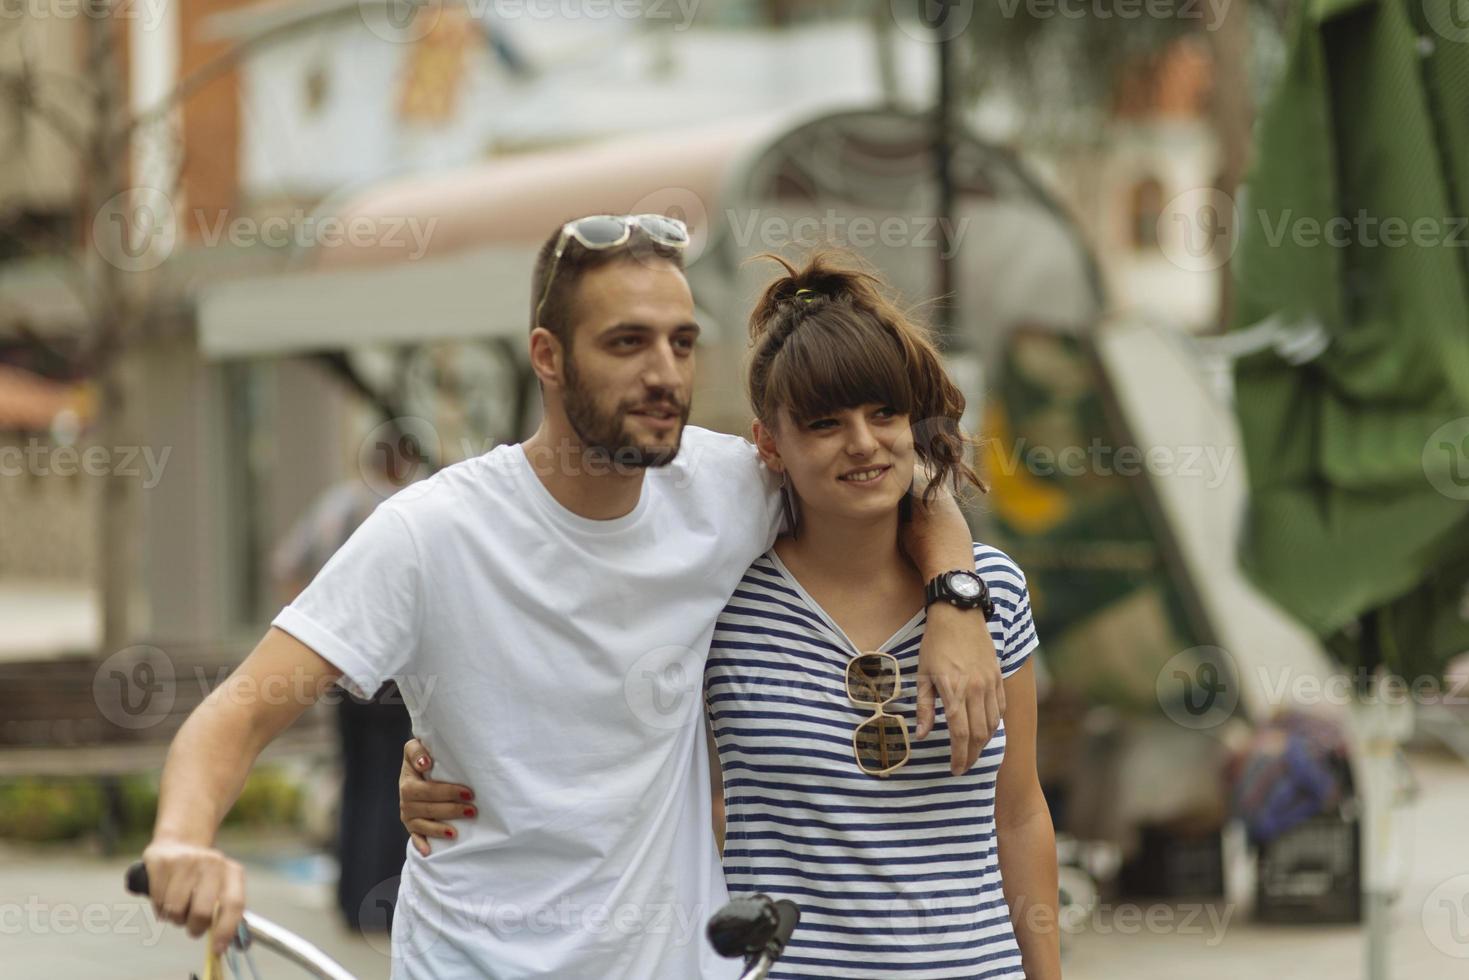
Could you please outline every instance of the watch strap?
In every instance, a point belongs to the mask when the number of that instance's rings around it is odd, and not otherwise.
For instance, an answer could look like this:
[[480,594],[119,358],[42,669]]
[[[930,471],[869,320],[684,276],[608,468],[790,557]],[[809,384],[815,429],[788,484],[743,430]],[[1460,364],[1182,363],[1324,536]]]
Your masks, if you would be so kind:
[[937,601],[946,601],[958,608],[965,609],[979,608],[987,621],[994,617],[995,607],[987,585],[982,576],[970,569],[956,570],[972,576],[980,585],[980,594],[975,600],[957,595],[949,585],[949,578],[955,571],[938,574],[925,585],[925,609]]

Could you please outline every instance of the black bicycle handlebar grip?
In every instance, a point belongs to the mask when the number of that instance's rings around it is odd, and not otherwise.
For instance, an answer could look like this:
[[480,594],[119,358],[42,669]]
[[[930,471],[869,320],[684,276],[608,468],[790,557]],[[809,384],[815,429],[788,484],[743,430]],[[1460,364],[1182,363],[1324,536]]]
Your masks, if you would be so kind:
[[778,925],[766,947],[773,957],[778,957],[784,950],[800,920],[799,906],[791,900],[780,900],[773,903],[778,920]]
[[150,895],[150,883],[147,869],[143,862],[139,861],[129,866],[125,874],[125,882],[127,890],[132,894],[146,896]]
[[732,900],[711,917],[706,930],[710,944],[720,956],[728,958],[743,957],[764,949],[776,934],[782,923],[777,904],[764,894],[752,897]]

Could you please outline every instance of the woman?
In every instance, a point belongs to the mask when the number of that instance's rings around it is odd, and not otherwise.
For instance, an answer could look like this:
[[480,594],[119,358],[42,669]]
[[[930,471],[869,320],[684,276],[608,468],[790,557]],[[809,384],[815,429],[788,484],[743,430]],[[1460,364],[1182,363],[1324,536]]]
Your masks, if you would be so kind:
[[[899,545],[899,526],[906,514],[920,461],[931,476],[924,494],[984,485],[963,460],[964,439],[956,427],[965,404],[924,330],[895,307],[877,276],[841,268],[819,253],[799,269],[775,255],[787,273],[768,286],[751,316],[752,357],[747,376],[755,442],[767,467],[783,476],[788,534],[751,566],[716,627],[705,674],[708,717],[722,781],[724,869],[732,895],[763,892],[800,903],[803,917],[774,977],[1059,978],[1055,833],[1037,778],[1034,753],[1036,701],[1031,653],[1037,645],[1023,573],[998,549],[975,543],[975,565],[993,603],[990,628],[1005,680],[1007,716],[971,771],[953,777],[943,712],[924,740],[911,740],[916,672],[925,619],[925,584]],[[431,836],[453,836],[448,825],[431,819],[443,806],[407,802],[403,817],[421,851]],[[408,750],[421,772],[431,762],[416,741]]]

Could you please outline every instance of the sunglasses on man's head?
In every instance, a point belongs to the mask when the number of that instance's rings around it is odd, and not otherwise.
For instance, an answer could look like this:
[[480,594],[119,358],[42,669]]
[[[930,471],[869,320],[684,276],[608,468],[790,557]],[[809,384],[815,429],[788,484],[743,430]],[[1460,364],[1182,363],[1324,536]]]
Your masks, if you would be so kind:
[[569,242],[574,239],[585,249],[597,251],[620,247],[631,239],[634,228],[641,230],[654,242],[672,248],[687,248],[690,239],[687,226],[683,221],[660,214],[645,213],[634,215],[594,215],[578,218],[563,225],[554,251],[552,263],[535,313],[536,325],[540,326],[540,315],[561,258]]

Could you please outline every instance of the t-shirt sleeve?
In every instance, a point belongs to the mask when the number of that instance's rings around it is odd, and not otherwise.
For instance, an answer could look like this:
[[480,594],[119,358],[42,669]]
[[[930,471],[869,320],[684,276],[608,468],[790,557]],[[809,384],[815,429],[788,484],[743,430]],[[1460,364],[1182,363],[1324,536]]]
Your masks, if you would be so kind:
[[726,500],[720,511],[730,518],[735,532],[759,549],[751,553],[758,557],[773,546],[783,526],[783,516],[780,490],[781,478],[764,465],[754,444],[741,436],[710,432],[700,447],[700,458],[691,461],[691,465],[706,466],[716,478],[703,484],[707,492],[720,493]]
[[974,547],[976,570],[984,579],[994,602],[1001,638],[996,648],[1000,658],[1002,677],[1009,677],[1021,668],[1039,643],[1032,616],[1027,580],[1023,572],[1010,556],[996,548],[976,542]]
[[295,637],[344,673],[341,684],[358,697],[370,697],[390,678],[402,672],[415,655],[423,603],[421,565],[410,528],[395,506],[387,503],[377,506],[292,603],[279,612],[272,624]]

